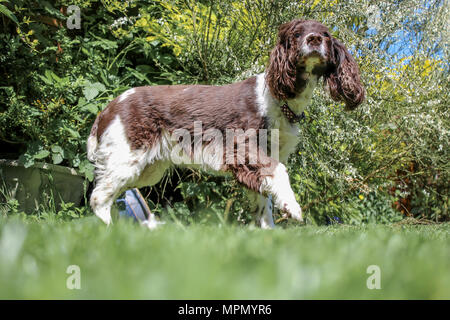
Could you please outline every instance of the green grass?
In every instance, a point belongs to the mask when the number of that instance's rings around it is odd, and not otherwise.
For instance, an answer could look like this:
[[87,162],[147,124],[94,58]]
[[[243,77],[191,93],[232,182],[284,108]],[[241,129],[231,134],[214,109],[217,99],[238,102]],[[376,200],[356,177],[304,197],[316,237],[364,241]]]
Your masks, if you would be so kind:
[[[450,224],[422,226],[388,226],[374,225],[358,227],[341,225],[329,227],[305,226],[267,231],[249,227],[191,225],[184,228],[170,222],[154,232],[125,221],[119,221],[111,227],[106,227],[93,216],[68,222],[32,222],[9,218],[0,219],[0,298],[56,299],[114,299],[118,298],[131,299],[439,299],[450,299]],[[68,265],[79,265],[81,272],[81,290],[69,290],[66,286]],[[369,290],[366,285],[369,265],[378,265],[381,270],[381,289]]]

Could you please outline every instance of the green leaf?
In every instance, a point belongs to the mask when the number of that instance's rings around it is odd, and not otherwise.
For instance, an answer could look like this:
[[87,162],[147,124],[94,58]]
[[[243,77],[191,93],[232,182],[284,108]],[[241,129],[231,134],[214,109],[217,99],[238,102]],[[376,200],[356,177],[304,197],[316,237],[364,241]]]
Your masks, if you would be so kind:
[[64,154],[64,150],[59,146],[58,145],[53,145],[55,146],[52,146],[51,150],[53,151],[51,152],[57,153]]
[[44,73],[47,79],[51,79],[56,80],[55,76],[57,77],[52,70],[47,69]]
[[160,41],[158,40],[154,40],[149,43],[154,47],[158,46],[160,43]]
[[41,4],[43,7],[46,13],[47,13],[52,16],[55,16],[59,18],[64,18],[64,17],[61,12],[57,9],[48,1],[42,1]]
[[100,92],[106,91],[106,87],[101,83],[97,82],[92,84],[91,83],[91,87],[95,88],[96,89]]
[[17,24],[19,24],[19,22],[15,15],[6,7],[4,5],[0,5],[0,13],[4,14],[5,15],[10,19]]
[[99,90],[97,88],[90,86],[91,87],[86,87],[83,89],[83,93],[87,101],[89,101],[96,97],[99,93]]
[[84,173],[84,174],[89,181],[93,181],[94,177],[94,172],[95,168],[93,164],[86,160],[85,160],[80,164],[79,169],[80,173]]
[[41,150],[32,156],[34,157],[32,158],[37,159],[43,159],[47,157],[48,155],[49,157],[50,152],[47,150]]
[[83,92],[84,95],[87,101],[89,101],[93,99],[101,92],[102,92],[106,91],[106,87],[101,83],[99,82],[91,83],[88,81],[86,81],[84,85]]
[[63,127],[63,129],[66,131],[74,138],[78,139],[81,138],[80,134],[78,132],[71,128],[66,126],[65,124]]
[[86,99],[84,97],[80,97],[78,100],[78,106],[81,107],[85,105],[86,103]]
[[99,37],[91,33],[91,35],[97,39],[98,40],[90,41],[89,45],[93,47],[98,46],[100,46],[102,49],[107,50],[116,49],[118,46],[117,42]]
[[58,83],[63,82],[63,80],[53,72],[51,72],[51,77]]
[[52,156],[53,164],[60,164],[63,160],[63,158],[61,154],[59,153],[53,153]]
[[38,74],[38,77],[47,84],[50,85],[52,85],[53,84],[53,80],[52,79],[48,79],[48,78]]
[[72,157],[71,165],[74,167],[79,167],[81,162],[77,154],[73,159]]
[[64,158],[64,151],[60,146],[56,145],[55,145],[51,147],[52,153],[52,159],[54,164],[58,164],[62,162]]
[[155,70],[154,69],[154,68],[148,65],[138,65],[137,67],[136,65],[136,70],[143,74],[147,74]]
[[30,167],[34,164],[34,160],[31,156],[27,154],[24,154],[19,157],[19,163],[23,165],[24,165],[25,168],[29,168]]
[[127,67],[126,68],[128,71],[129,72],[139,80],[141,81],[145,81],[146,83],[151,85],[152,83],[147,77],[146,75],[134,69]]
[[87,111],[95,115],[98,113],[98,109],[97,105],[90,103],[86,105],[81,108],[81,111]]

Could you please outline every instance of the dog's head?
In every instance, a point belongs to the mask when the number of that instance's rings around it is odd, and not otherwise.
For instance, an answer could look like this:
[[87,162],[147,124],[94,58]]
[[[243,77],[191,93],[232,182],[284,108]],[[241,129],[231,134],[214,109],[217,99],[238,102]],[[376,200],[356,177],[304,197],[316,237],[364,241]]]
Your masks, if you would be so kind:
[[346,103],[346,109],[351,110],[357,107],[364,99],[365,94],[360,78],[358,65],[343,44],[338,40],[332,37],[327,27],[316,21],[310,20],[293,20],[293,21],[280,25],[277,44],[271,53],[269,65],[266,76],[269,88],[274,96],[281,101],[293,98],[302,90],[302,85],[310,74],[323,77],[328,85],[331,97],[336,101],[342,101]]

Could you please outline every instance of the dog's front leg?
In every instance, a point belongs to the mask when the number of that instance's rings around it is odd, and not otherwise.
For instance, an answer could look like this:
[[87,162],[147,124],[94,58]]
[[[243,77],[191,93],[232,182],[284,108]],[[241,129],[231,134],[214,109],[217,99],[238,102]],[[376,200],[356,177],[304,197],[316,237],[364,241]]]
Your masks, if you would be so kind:
[[273,171],[264,178],[260,186],[260,193],[263,195],[273,196],[274,205],[281,211],[285,213],[289,216],[299,221],[303,221],[302,211],[300,206],[295,199],[295,195],[291,188],[287,171],[286,167],[281,163],[277,163]]
[[[263,196],[272,197],[275,207],[287,215],[299,221],[303,221],[302,211],[300,206],[295,199],[295,195],[291,188],[286,167],[281,163],[271,158],[264,155],[259,155],[266,165],[262,166],[230,166],[237,180],[252,190],[257,191]],[[262,214],[261,226],[273,225],[273,221],[271,212],[267,211]]]
[[251,210],[255,217],[256,223],[263,229],[271,229],[275,228],[275,226],[272,214],[273,209],[272,200],[272,196],[270,195],[266,197],[257,192],[249,190],[249,198],[251,205]]
[[260,204],[261,202],[262,208],[259,217],[259,222],[262,229],[271,229],[275,228],[275,225],[273,219],[272,213],[273,209],[272,201],[272,197],[270,194],[267,198],[262,195],[258,195],[260,199],[259,200]]

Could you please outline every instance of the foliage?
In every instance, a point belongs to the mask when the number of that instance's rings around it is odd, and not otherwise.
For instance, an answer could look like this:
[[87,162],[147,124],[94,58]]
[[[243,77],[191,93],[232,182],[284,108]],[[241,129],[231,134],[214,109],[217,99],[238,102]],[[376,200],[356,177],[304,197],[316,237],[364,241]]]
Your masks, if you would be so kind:
[[[406,214],[440,221],[449,219],[449,100],[448,30],[442,27],[449,12],[444,0],[366,1],[275,1],[257,0],[235,1],[137,1],[59,0],[51,2],[17,0],[13,2],[2,1],[0,39],[0,139],[29,167],[36,159],[75,167],[92,176],[92,167],[86,159],[85,141],[96,115],[113,98],[128,88],[141,85],[189,83],[223,84],[243,79],[264,70],[269,53],[275,42],[278,25],[295,17],[315,19],[331,27],[332,35],[342,40],[356,57],[367,92],[367,101],[356,111],[344,114],[342,105],[331,101],[321,88],[317,88],[305,122],[300,124],[301,138],[297,152],[289,161],[291,183],[311,223],[322,223],[335,216],[348,223],[397,221],[398,217],[391,209],[393,202],[408,199]],[[176,191],[181,193],[183,200],[167,209],[184,222],[200,221],[205,207],[214,216],[231,221],[231,216],[247,222],[246,193],[233,181],[217,179],[195,172],[191,174],[180,173],[188,180],[178,181],[174,175]],[[71,30],[65,27],[67,16],[62,9],[71,4],[81,7],[81,30]],[[156,211],[167,210],[158,205]]]

